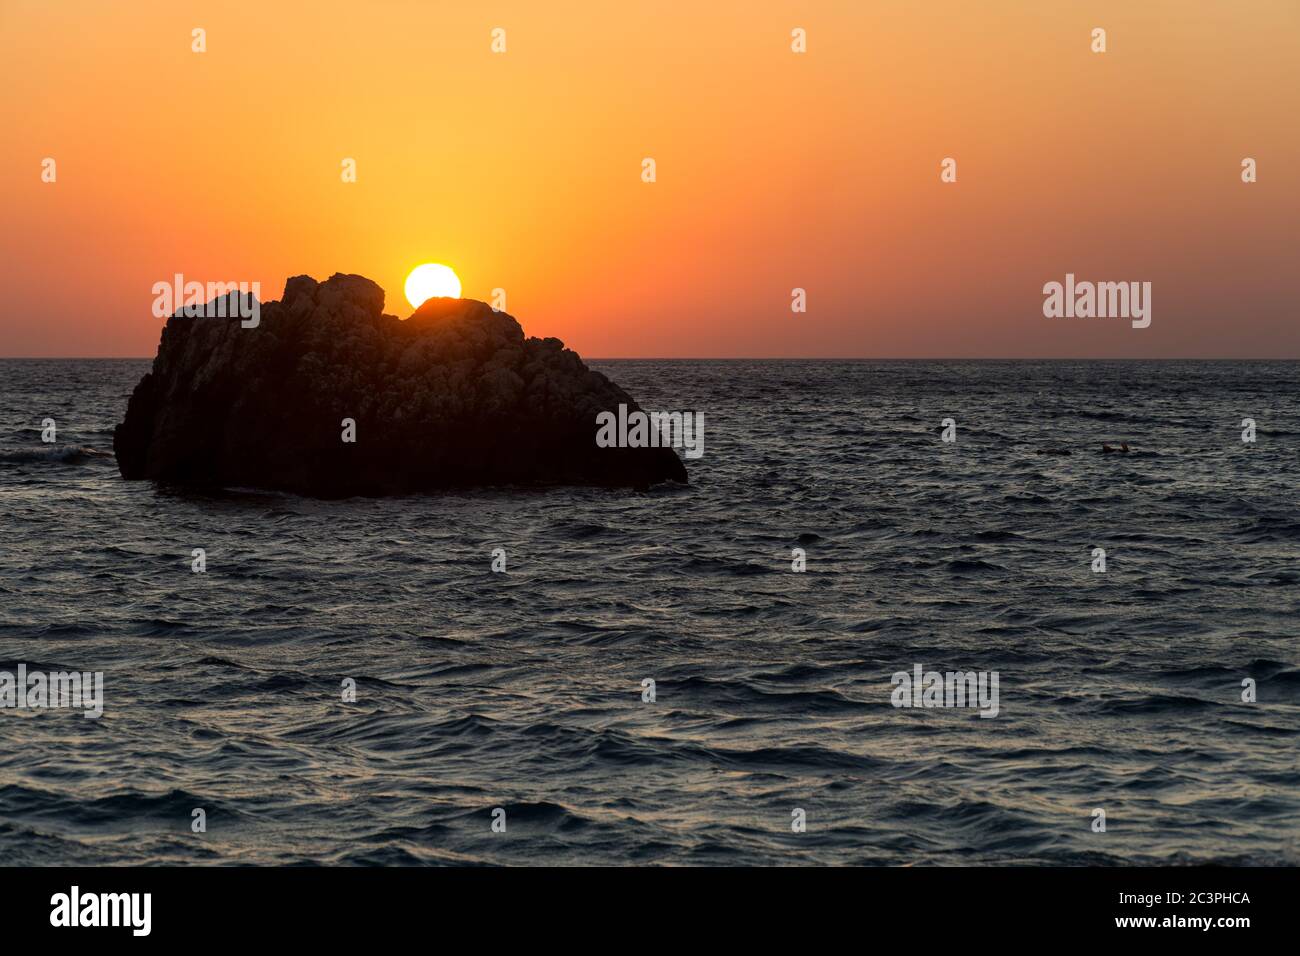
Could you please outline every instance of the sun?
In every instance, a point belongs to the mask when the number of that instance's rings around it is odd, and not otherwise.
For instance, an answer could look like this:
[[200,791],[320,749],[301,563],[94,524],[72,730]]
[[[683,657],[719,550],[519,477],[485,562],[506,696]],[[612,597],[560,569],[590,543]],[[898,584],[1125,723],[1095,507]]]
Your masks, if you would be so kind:
[[461,292],[461,283],[455,272],[445,264],[425,263],[412,270],[406,280],[404,289],[406,296],[412,307],[418,309],[426,300],[436,297],[460,298]]

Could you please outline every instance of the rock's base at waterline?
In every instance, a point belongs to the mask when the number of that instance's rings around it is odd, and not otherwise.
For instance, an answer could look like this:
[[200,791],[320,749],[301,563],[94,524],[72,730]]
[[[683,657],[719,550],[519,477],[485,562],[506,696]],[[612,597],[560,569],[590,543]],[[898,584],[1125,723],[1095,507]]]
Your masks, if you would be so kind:
[[[554,338],[526,338],[517,320],[474,299],[431,299],[405,321],[383,313],[384,291],[362,276],[337,274],[321,284],[306,275],[288,279],[282,301],[261,304],[257,327],[244,328],[234,309],[231,318],[173,316],[167,321],[153,366],[132,392],[124,421],[115,429],[114,448],[122,477],[202,487],[253,487],[320,497],[399,494],[489,485],[587,485],[637,488],[669,480],[686,482],[685,465],[670,448],[599,448],[595,442],[597,413],[636,405],[629,395]],[[354,422],[355,441],[344,441],[345,418]]]

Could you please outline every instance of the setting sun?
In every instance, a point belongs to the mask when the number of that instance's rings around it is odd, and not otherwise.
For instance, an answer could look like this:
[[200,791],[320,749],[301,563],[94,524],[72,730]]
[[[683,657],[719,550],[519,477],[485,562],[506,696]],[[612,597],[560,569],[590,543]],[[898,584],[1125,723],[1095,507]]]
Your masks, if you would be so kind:
[[405,294],[412,307],[418,309],[426,300],[436,297],[459,298],[461,293],[461,283],[455,272],[447,265],[427,263],[416,267],[407,277],[404,288]]

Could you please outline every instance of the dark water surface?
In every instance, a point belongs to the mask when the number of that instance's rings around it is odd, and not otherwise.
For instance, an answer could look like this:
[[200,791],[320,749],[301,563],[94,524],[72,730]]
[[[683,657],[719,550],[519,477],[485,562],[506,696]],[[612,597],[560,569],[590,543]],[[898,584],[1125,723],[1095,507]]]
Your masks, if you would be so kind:
[[[249,491],[202,496],[119,479],[110,436],[147,361],[0,361],[0,670],[103,670],[106,710],[98,721],[70,711],[0,710],[0,853],[6,863],[867,863],[1300,863],[1300,363],[593,362],[650,409],[696,409],[705,413],[705,457],[688,463],[692,485],[643,493],[559,489],[326,502]],[[990,720],[969,709],[894,709],[891,674],[923,668],[1000,673],[1000,715]],[[57,419],[58,446],[41,445],[40,421]],[[207,573],[191,573],[191,549],[207,549]],[[1107,549],[1108,572],[1091,572],[1092,548]],[[506,548],[508,572],[490,572],[492,549]],[[941,443],[936,428],[951,415],[958,441]],[[1130,443],[1131,454],[1098,454],[1102,441]],[[794,547],[807,550],[808,572],[790,572]],[[1258,442],[1241,442],[1242,418],[1258,422]],[[491,832],[492,808],[505,808],[507,832]],[[206,810],[207,833],[190,832],[193,809]],[[358,702],[341,702],[343,679],[356,679]],[[1256,681],[1258,703],[1241,702],[1244,678]],[[791,832],[793,809],[806,810],[807,833]],[[1092,832],[1093,809],[1105,809],[1107,832]],[[641,701],[645,678],[656,681],[657,701]]]

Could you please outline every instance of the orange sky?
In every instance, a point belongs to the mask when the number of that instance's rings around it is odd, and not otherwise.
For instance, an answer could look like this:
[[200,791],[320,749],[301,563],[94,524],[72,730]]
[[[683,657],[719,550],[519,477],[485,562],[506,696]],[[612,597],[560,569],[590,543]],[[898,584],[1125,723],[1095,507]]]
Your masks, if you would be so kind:
[[[585,356],[1300,357],[1300,323],[1293,286],[1300,246],[1300,5],[1296,0],[1068,2],[1064,0],[807,0],[436,2],[0,0],[0,207],[2,211],[0,356],[152,356],[160,336],[150,287],[178,272],[198,281],[258,281],[273,300],[290,274],[364,273],[388,290],[387,311],[407,316],[402,280],[421,261],[446,262],[461,275],[465,295],[485,299],[499,286],[529,335],[556,335]],[[1042,286],[1070,272],[1082,279],[1152,281],[1153,324],[1139,331],[1124,320],[1045,319]],[[939,182],[942,157],[957,158],[958,182]],[[791,314],[791,288],[807,289],[808,313]],[[808,53],[790,52],[791,28],[807,29]],[[1107,29],[1108,53],[1089,51],[1091,29]],[[1260,181],[1242,184],[1240,161],[1256,158]],[[342,158],[356,158],[358,183],[340,181]],[[492,54],[490,30],[506,28],[507,53]],[[641,182],[641,158],[657,160],[658,182]],[[207,30],[207,53],[191,53],[192,28]],[[57,183],[41,182],[43,158],[57,160]]]

